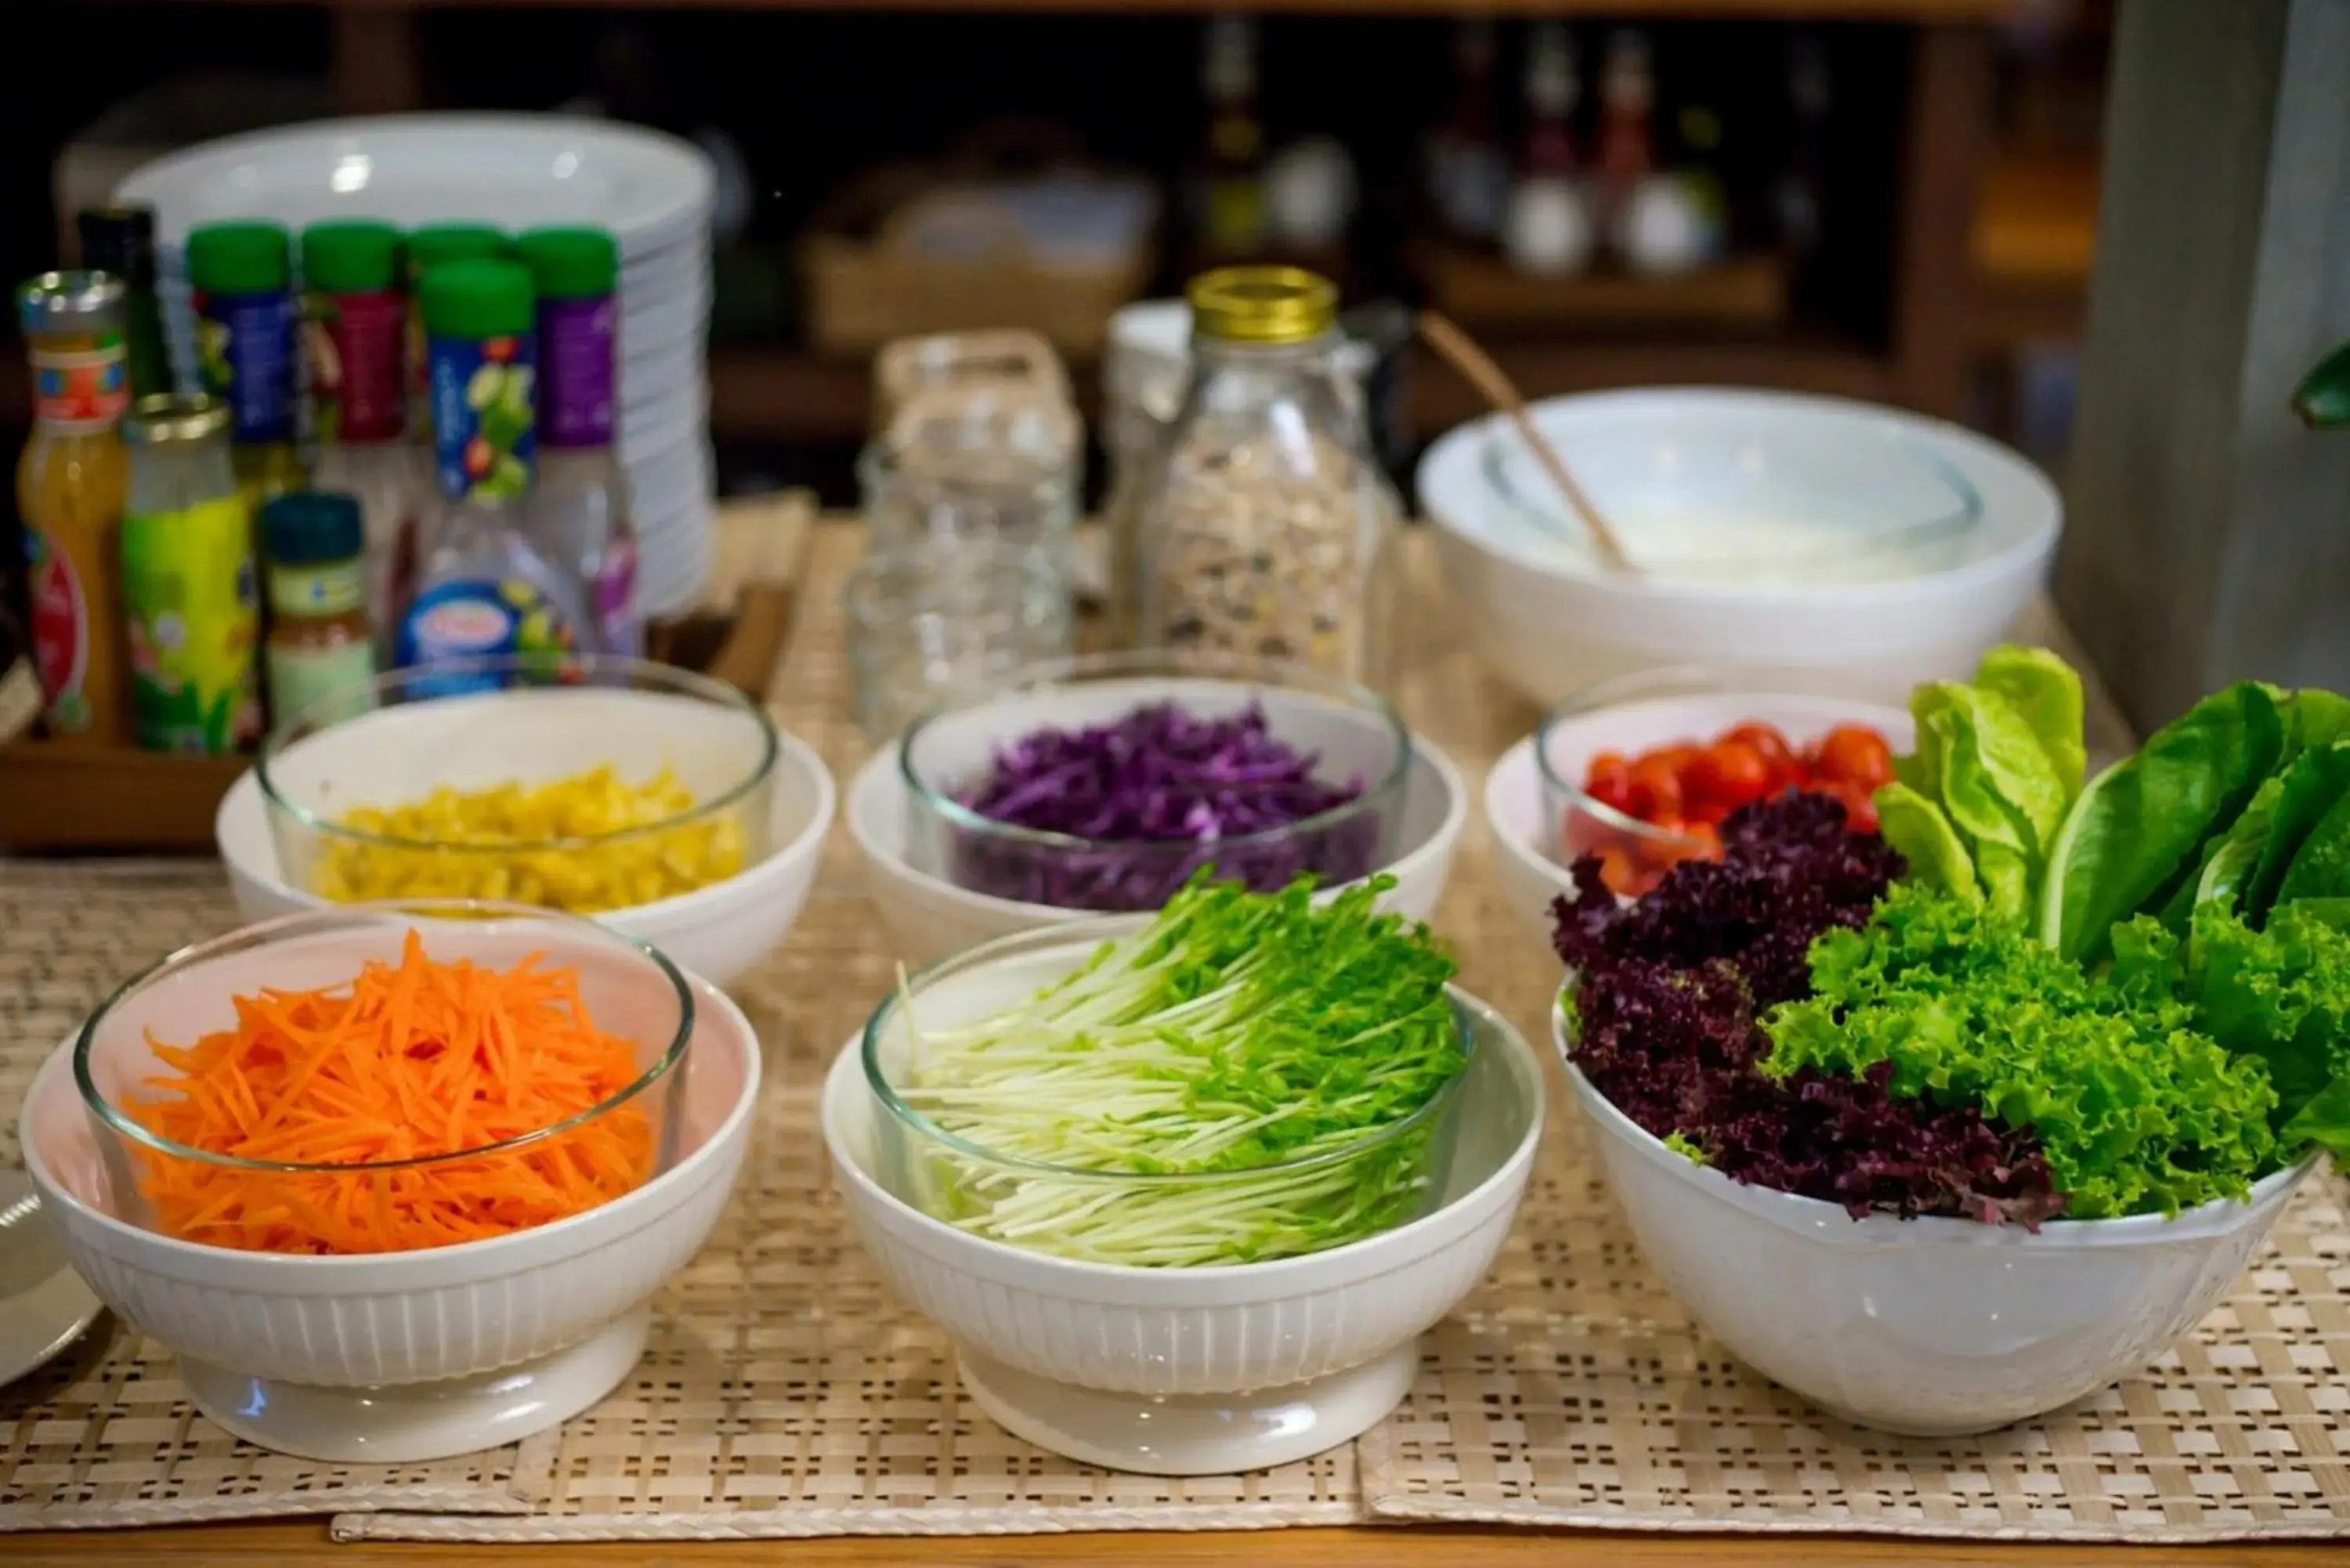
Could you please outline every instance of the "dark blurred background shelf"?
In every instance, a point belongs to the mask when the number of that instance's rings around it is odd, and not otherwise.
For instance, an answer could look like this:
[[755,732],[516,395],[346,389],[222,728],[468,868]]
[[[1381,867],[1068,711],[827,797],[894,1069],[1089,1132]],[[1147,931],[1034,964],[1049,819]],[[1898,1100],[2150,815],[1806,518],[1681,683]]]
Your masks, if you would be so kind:
[[[2079,327],[2095,224],[2095,146],[2108,0],[1264,0],[1261,106],[1270,139],[1327,134],[1349,147],[1363,178],[1359,220],[1335,261],[1354,296],[1441,305],[1480,336],[1533,397],[1641,382],[1722,382],[1879,399],[2015,432],[2046,409]],[[1168,204],[1152,294],[1172,293],[1192,262],[1181,198],[1201,131],[1201,18],[1231,9],[1220,0],[94,0],[34,10],[23,47],[44,57],[104,59],[106,71],[37,73],[0,110],[0,254],[12,278],[55,263],[52,161],[110,102],[190,71],[231,67],[310,85],[317,103],[347,112],[561,107],[594,90],[619,117],[723,134],[742,155],[744,206],[738,235],[718,250],[711,372],[712,432],[730,476],[814,482],[837,503],[871,406],[867,367],[810,351],[798,245],[828,197],[873,164],[933,155],[976,124],[1012,115],[1057,125],[1090,155],[1159,181]],[[1638,279],[1606,268],[1556,283],[1535,282],[1489,255],[1446,254],[1411,206],[1424,133],[1444,113],[1458,18],[1507,17],[1499,85],[1514,99],[1524,18],[1572,22],[1589,97],[1614,27],[1637,26],[1654,40],[1660,68],[1659,135],[1682,105],[1702,99],[1728,127],[1721,161],[1741,241],[1724,265],[1683,278]],[[1819,255],[1799,270],[1752,240],[1752,195],[1782,134],[1756,115],[1784,98],[1785,53],[1798,35],[1816,38],[1835,62],[1829,218]],[[1438,369],[1413,366],[1408,423],[1421,441],[1480,410],[1472,394]],[[0,370],[0,428],[22,428],[27,398],[21,370]],[[1097,402],[1097,366],[1075,370],[1090,411]]]

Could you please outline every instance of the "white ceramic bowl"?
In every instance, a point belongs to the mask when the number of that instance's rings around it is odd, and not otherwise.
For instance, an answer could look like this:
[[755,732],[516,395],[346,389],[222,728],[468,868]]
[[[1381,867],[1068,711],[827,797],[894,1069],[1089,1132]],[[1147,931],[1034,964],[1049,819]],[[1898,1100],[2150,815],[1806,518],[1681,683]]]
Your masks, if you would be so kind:
[[[199,1409],[234,1434],[267,1447],[333,1462],[415,1462],[497,1446],[560,1422],[604,1397],[632,1369],[646,1340],[650,1298],[701,1246],[728,1199],[745,1148],[761,1073],[758,1043],[747,1020],[716,987],[688,976],[696,1018],[670,1093],[677,1100],[678,1155],[666,1169],[619,1199],[562,1221],[491,1240],[413,1252],[329,1257],[257,1253],[195,1244],[154,1232],[121,1217],[103,1147],[74,1080],[72,1039],[54,1052],[37,1074],[18,1120],[26,1165],[71,1263],[106,1303],[178,1355],[180,1373]],[[244,950],[199,963],[153,992],[158,1025],[179,1036],[213,1025],[233,994],[272,983],[311,984],[352,972],[362,957],[397,955],[398,930]],[[530,919],[441,923],[431,942],[462,940],[486,961],[510,962],[536,946],[563,963],[582,958],[561,921]]]
[[[847,825],[866,863],[866,888],[874,900],[897,957],[911,965],[925,965],[996,938],[1072,920],[1098,918],[1097,913],[1008,899],[969,890],[910,865],[906,851],[908,794],[894,742],[870,759],[850,781],[843,808]],[[1398,882],[1379,898],[1379,908],[1424,921],[1430,919],[1446,888],[1470,806],[1467,784],[1451,761],[1423,739],[1416,739],[1391,859],[1381,870]]]
[[[1637,1243],[1694,1320],[1757,1370],[1847,1421],[1897,1434],[1932,1437],[1983,1432],[2062,1407],[2141,1366],[2204,1316],[2257,1251],[2310,1162],[2264,1178],[2245,1203],[2214,1202],[2176,1216],[2047,1223],[2037,1232],[1950,1218],[1850,1217],[1840,1206],[1742,1184],[1669,1150],[1607,1101],[1569,1061],[1566,1076]],[[1555,1009],[1553,1037],[1565,1049]]]
[[1544,708],[1596,681],[1652,666],[1691,662],[1742,670],[1753,689],[1813,691],[1898,703],[1919,680],[1965,677],[2040,589],[2061,528],[2062,502],[2045,475],[2012,452],[1953,425],[1846,400],[1781,393],[1691,388],[1638,390],[1547,400],[1533,409],[1539,427],[1579,472],[1591,471],[1599,504],[1626,528],[1636,557],[1648,547],[1638,521],[1679,506],[1716,517],[1742,508],[1736,489],[1689,482],[1709,463],[1752,480],[1779,507],[1814,497],[1816,511],[1863,525],[1881,503],[1883,519],[1904,525],[1942,511],[1953,494],[1970,507],[1971,525],[1923,549],[1918,576],[1826,581],[1845,555],[1805,545],[1806,566],[1775,586],[1752,570],[1708,578],[1607,575],[1531,516],[1527,506],[1555,504],[1534,482],[1514,498],[1497,483],[1492,454],[1516,444],[1498,414],[1458,428],[1432,446],[1417,473],[1420,509],[1430,519],[1453,612],[1498,677]]
[[[473,787],[511,779],[542,783],[616,761],[632,776],[669,760],[702,798],[725,786],[739,770],[739,738],[719,711],[647,691],[589,688],[502,692],[491,696],[407,703],[328,729],[300,744],[319,750],[319,765],[343,777],[368,780],[369,800],[389,803],[418,798],[441,783]],[[814,750],[786,732],[775,733],[766,852],[734,876],[686,894],[600,915],[601,922],[660,949],[682,967],[723,986],[733,983],[781,944],[811,891],[835,805],[835,783]],[[250,920],[328,904],[286,877],[256,774],[249,770],[230,788],[216,814],[215,836],[240,912]]]
[[[878,1179],[876,1101],[864,1072],[859,1035],[842,1049],[826,1080],[822,1117],[837,1184],[868,1255],[890,1286],[956,1340],[964,1384],[983,1410],[1017,1436],[1089,1463],[1154,1474],[1220,1474],[1282,1464],[1344,1443],[1382,1417],[1407,1391],[1418,1363],[1416,1340],[1482,1280],[1512,1225],[1540,1136],[1544,1094],[1539,1063],[1523,1038],[1497,1012],[1455,991],[1476,1035],[1462,1083],[1451,1158],[1433,1213],[1396,1229],[1328,1251],[1263,1263],[1193,1269],[1149,1269],[1076,1262],[1024,1251],[963,1231],[899,1201]],[[925,1017],[952,1017],[959,995],[983,1006],[1002,966],[986,966],[927,991]],[[1036,957],[1064,971],[1093,949],[1081,940]]]
[[1487,775],[1482,804],[1498,851],[1495,863],[1505,903],[1548,950],[1551,941],[1553,900],[1574,893],[1572,874],[1558,854],[1561,828],[1546,799],[1537,747],[1544,748],[1555,775],[1579,782],[1595,754],[1609,751],[1630,756],[1673,742],[1701,743],[1748,720],[1772,724],[1799,745],[1841,722],[1866,724],[1882,735],[1898,753],[1910,749],[1915,725],[1906,711],[1819,696],[1758,691],[1659,696],[1607,703],[1583,711],[1555,715],[1504,753]]

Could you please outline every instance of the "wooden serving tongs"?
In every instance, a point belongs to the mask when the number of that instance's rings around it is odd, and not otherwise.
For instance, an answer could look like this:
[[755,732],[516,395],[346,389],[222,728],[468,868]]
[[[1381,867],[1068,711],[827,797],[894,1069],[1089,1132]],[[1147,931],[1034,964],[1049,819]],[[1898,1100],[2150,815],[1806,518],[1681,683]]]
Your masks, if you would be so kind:
[[1609,571],[1634,576],[1641,570],[1626,553],[1616,532],[1532,420],[1523,397],[1509,375],[1464,332],[1440,313],[1423,310],[1416,319],[1419,337],[1484,397],[1492,408],[1509,417],[1527,447],[1586,529],[1602,563]]

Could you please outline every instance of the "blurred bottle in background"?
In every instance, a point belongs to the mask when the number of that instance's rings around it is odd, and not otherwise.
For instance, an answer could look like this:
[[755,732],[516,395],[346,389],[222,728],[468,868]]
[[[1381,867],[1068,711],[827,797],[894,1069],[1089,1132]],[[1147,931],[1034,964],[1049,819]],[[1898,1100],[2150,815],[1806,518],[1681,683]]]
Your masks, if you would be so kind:
[[1543,276],[1564,276],[1586,265],[1593,249],[1594,224],[1586,192],[1578,177],[1580,161],[1574,135],[1574,118],[1580,93],[1576,62],[1570,34],[1557,23],[1537,25],[1531,36],[1525,67],[1526,119],[1519,174],[1510,194],[1504,244],[1510,262],[1520,270]]
[[1447,238],[1460,244],[1482,247],[1498,244],[1510,195],[1510,170],[1495,104],[1496,28],[1491,18],[1472,17],[1459,23],[1454,32],[1452,93],[1446,115],[1430,136],[1427,152],[1428,197]]
[[401,286],[401,237],[391,224],[364,221],[340,221],[310,225],[302,235],[313,421],[318,445],[313,488],[350,497],[357,504],[364,535],[363,602],[368,620],[382,640],[378,655],[389,657],[390,625],[413,584],[421,465],[405,437],[409,380],[406,365],[408,305]]
[[197,226],[188,234],[187,262],[195,308],[199,371],[203,391],[227,404],[232,417],[232,460],[238,480],[254,508],[275,494],[304,487],[307,479],[296,442],[299,394],[298,314],[294,295],[290,234],[281,224],[260,222],[229,222]]
[[1623,30],[1609,37],[1599,88],[1597,148],[1598,204],[1602,230],[1612,232],[1632,193],[1656,168],[1651,122],[1655,99],[1655,83],[1648,39],[1638,32]]
[[83,266],[110,274],[124,285],[124,337],[130,393],[135,400],[174,390],[156,286],[156,264],[151,211],[142,207],[86,209],[76,216]]
[[1265,243],[1267,227],[1263,170],[1264,135],[1257,107],[1259,78],[1256,25],[1252,17],[1222,13],[1211,19],[1207,27],[1203,78],[1208,114],[1201,186],[1201,241],[1205,249],[1220,256],[1250,255],[1261,250]]
[[592,228],[554,227],[525,232],[516,239],[516,256],[533,273],[537,291],[539,446],[538,471],[529,504],[529,533],[543,554],[577,577],[588,601],[588,625],[581,629],[580,650],[635,658],[642,652],[642,629],[637,605],[637,547],[625,478],[613,450],[619,253],[610,234]]
[[1825,181],[1827,125],[1833,96],[1827,47],[1816,35],[1796,34],[1788,40],[1785,66],[1786,92],[1790,109],[1790,139],[1784,164],[1775,185],[1773,205],[1780,249],[1793,268],[1801,269],[1816,253],[1823,228],[1823,198]]

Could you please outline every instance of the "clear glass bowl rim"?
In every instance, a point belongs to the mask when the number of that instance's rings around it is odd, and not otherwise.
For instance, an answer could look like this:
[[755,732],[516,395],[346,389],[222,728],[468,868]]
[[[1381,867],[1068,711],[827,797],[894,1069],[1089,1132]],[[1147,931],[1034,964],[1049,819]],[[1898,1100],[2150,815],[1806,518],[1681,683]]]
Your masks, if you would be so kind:
[[[286,798],[272,775],[272,764],[290,743],[286,738],[307,722],[336,711],[348,702],[359,683],[332,691],[271,731],[257,754],[254,772],[266,802],[311,830],[345,844],[406,852],[503,857],[552,852],[577,853],[623,844],[691,826],[738,805],[774,775],[782,751],[775,724],[762,705],[732,685],[668,664],[615,655],[567,655],[553,664],[536,656],[502,655],[390,670],[369,678],[366,688],[378,698],[421,680],[482,675],[544,675],[551,667],[626,676],[629,691],[649,690],[694,698],[748,716],[760,729],[760,755],[749,774],[722,792],[655,822],[589,836],[485,844],[410,838],[354,828]],[[304,742],[329,732],[335,726],[329,722],[300,736]],[[598,690],[592,684],[587,687],[532,686],[529,691]],[[355,722],[380,710],[380,703],[347,717]]]
[[[1577,784],[1560,777],[1550,756],[1549,740],[1556,726],[1613,707],[1648,700],[1699,694],[1684,688],[1700,688],[1719,694],[1737,691],[1737,678],[1730,672],[1697,664],[1655,668],[1615,677],[1581,690],[1544,714],[1535,732],[1534,756],[1541,781],[1546,789],[1565,797],[1570,808],[1643,844],[1692,854],[1709,847],[1701,839],[1656,827],[1593,798]],[[1685,742],[1702,746],[1713,737]],[[1547,825],[1551,832],[1563,831],[1563,825]]]
[[[634,1100],[670,1075],[686,1055],[697,1018],[691,989],[677,965],[651,945],[589,919],[537,907],[476,899],[419,899],[338,905],[275,917],[177,950],[144,968],[109,992],[77,1031],[72,1061],[75,1082],[86,1107],[114,1133],[154,1153],[222,1168],[294,1176],[347,1176],[423,1169],[518,1151],[577,1130]],[[672,1037],[658,1057],[636,1079],[601,1102],[529,1133],[455,1152],[410,1157],[400,1160],[339,1164],[263,1160],[191,1147],[152,1133],[105,1096],[94,1082],[89,1059],[99,1026],[116,1008],[151,982],[204,960],[276,940],[307,929],[354,924],[369,917],[436,910],[492,915],[592,932],[598,940],[642,954],[670,987],[678,1005],[679,1020]]]
[[1302,1173],[1356,1160],[1434,1122],[1461,1092],[1476,1046],[1476,1032],[1455,983],[1447,982],[1446,996],[1463,1055],[1459,1068],[1408,1116],[1366,1133],[1346,1145],[1301,1158],[1211,1172],[1147,1173],[1111,1171],[1064,1166],[999,1153],[941,1127],[898,1096],[878,1060],[882,1033],[895,1008],[928,984],[1041,949],[1083,947],[1088,953],[1108,940],[1139,932],[1150,922],[1148,916],[1121,915],[1058,924],[1007,935],[960,952],[918,971],[888,993],[870,1014],[859,1036],[861,1064],[869,1092],[892,1118],[925,1140],[954,1153],[1009,1171],[1057,1179],[1087,1181],[1129,1188],[1212,1186],[1266,1176]]
[[[1329,831],[1400,800],[1415,758],[1412,736],[1395,706],[1368,688],[1296,662],[1154,649],[1091,654],[1030,664],[1013,671],[1005,684],[959,701],[951,697],[912,722],[899,742],[897,767],[913,802],[962,832],[1036,848],[1076,853],[1094,852],[1193,854],[1204,847],[1245,850],[1284,845],[1303,836]],[[1378,718],[1397,747],[1395,761],[1382,778],[1340,805],[1281,826],[1221,838],[1101,839],[1028,827],[991,819],[930,785],[917,774],[912,760],[917,741],[935,720],[1041,687],[1074,684],[1105,675],[1286,687],[1321,697],[1339,697]],[[1263,678],[1251,682],[1251,670]]]

